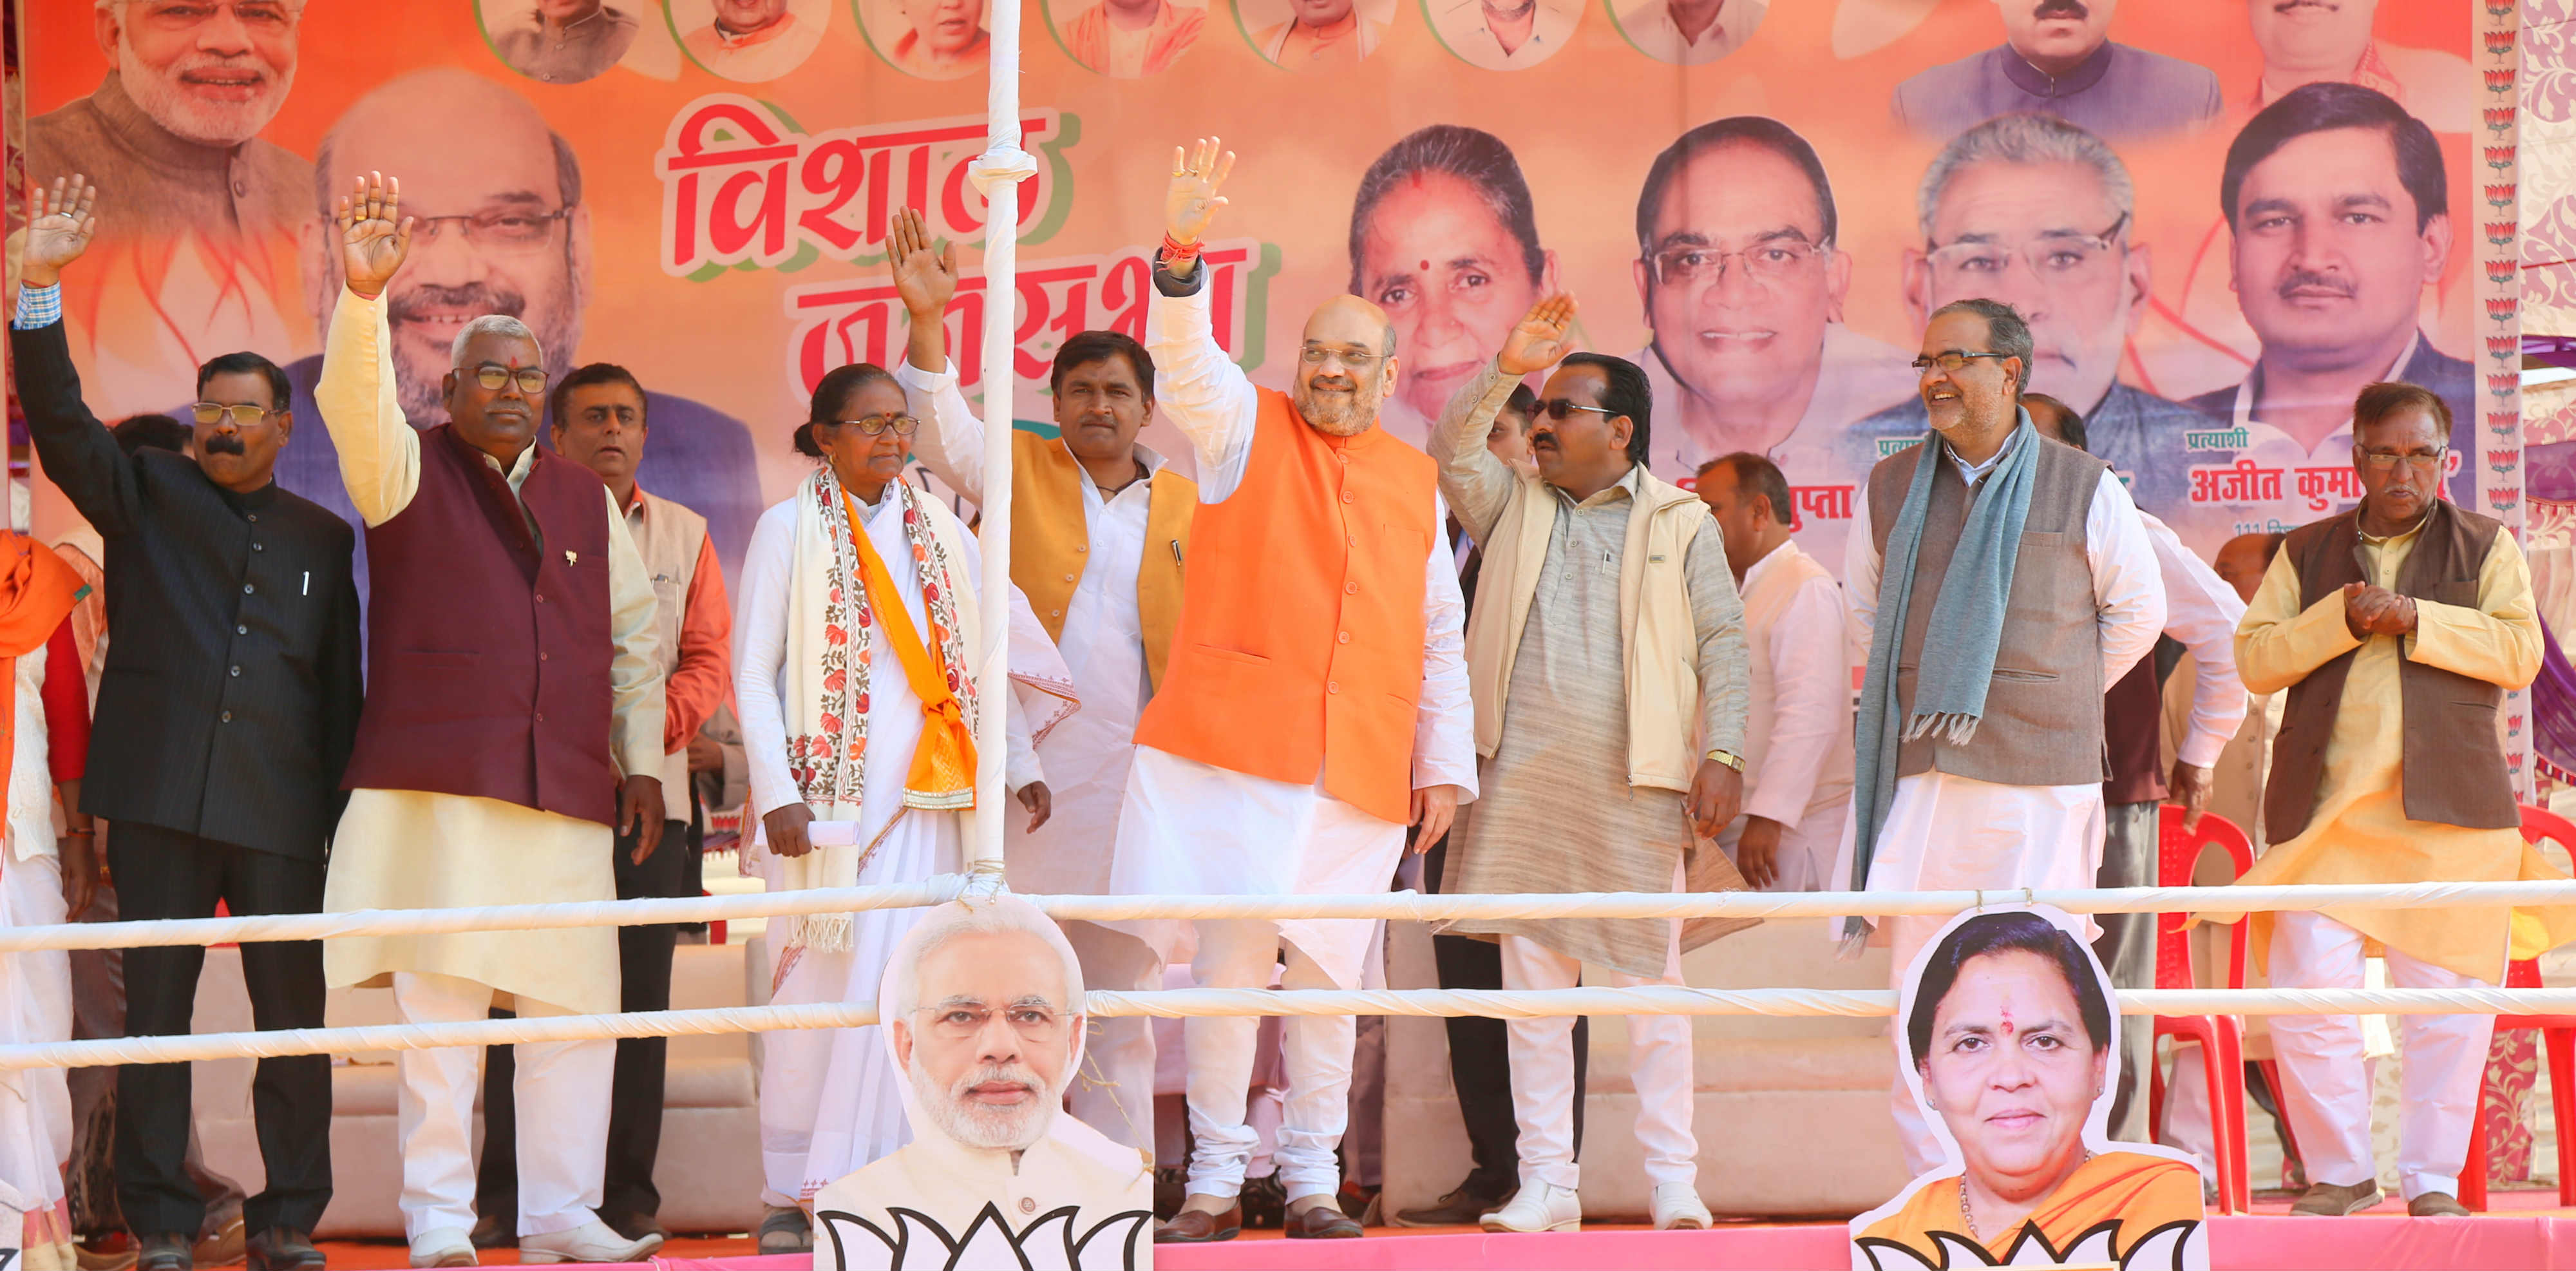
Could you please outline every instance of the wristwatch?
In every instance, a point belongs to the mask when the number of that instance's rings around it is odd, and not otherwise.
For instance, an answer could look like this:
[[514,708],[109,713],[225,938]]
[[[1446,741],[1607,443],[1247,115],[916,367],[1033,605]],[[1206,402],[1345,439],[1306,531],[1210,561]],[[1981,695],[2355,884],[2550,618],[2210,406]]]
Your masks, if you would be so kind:
[[1706,758],[1732,769],[1741,775],[1745,768],[1745,761],[1742,756],[1722,749],[1715,749],[1707,752]]

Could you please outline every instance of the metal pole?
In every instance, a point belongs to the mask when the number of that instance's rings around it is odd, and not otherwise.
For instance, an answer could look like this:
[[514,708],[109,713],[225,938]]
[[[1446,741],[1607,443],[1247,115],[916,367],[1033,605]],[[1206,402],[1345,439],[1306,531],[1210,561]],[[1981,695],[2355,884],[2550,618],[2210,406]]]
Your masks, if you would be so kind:
[[977,680],[981,704],[977,728],[977,810],[968,854],[970,873],[998,882],[1003,870],[1003,827],[1012,807],[1004,784],[1009,700],[1008,649],[1011,620],[1010,528],[1015,327],[1017,322],[1015,267],[1019,181],[1035,176],[1034,160],[1019,148],[1020,0],[991,0],[987,149],[971,172],[988,199],[984,265],[985,308],[981,358],[986,460],[980,541],[982,550],[981,625]]

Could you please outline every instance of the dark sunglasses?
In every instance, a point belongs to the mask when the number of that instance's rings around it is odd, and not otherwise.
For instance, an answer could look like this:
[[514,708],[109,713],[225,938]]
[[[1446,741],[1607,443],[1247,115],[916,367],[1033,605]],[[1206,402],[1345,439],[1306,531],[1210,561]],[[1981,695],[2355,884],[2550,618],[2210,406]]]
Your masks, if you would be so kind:
[[1562,423],[1576,412],[1590,412],[1615,417],[1619,412],[1600,407],[1580,404],[1561,397],[1538,402],[1533,419],[1543,417],[1554,422]]

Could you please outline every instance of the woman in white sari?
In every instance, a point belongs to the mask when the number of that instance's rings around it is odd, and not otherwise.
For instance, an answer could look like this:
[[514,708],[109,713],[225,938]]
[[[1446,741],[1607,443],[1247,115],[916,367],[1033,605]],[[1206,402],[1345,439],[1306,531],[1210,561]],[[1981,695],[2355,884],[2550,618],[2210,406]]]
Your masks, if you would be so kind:
[[[792,496],[761,517],[745,561],[736,629],[736,691],[749,767],[758,859],[772,889],[914,882],[961,870],[973,799],[980,552],[950,509],[901,480],[914,430],[900,385],[881,367],[842,366],[823,377],[795,446],[821,463]],[[876,1028],[777,1031],[762,1036],[760,1103],[764,1173],[762,1252],[796,1252],[812,1244],[805,1207],[819,1188],[904,1145],[903,1078],[887,1065]],[[870,1000],[885,962],[919,910],[806,915],[772,927],[773,1003]],[[1043,816],[1046,800],[1029,740],[1072,710],[1070,678],[1041,633],[1034,651],[1013,640],[1014,680],[1034,709],[1013,712],[1010,783],[1032,815]],[[1036,631],[1033,617],[1012,627]]]

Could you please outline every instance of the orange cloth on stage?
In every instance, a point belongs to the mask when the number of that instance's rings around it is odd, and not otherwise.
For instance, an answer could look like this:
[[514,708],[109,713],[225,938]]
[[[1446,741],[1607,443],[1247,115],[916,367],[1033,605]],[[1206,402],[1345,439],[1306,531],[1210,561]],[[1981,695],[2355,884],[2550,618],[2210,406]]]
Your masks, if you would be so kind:
[[871,611],[898,655],[908,683],[921,702],[926,721],[905,782],[904,806],[929,810],[961,810],[974,808],[977,759],[973,738],[953,689],[954,674],[936,648],[921,640],[883,562],[864,530],[865,523],[849,493],[841,492]]
[[1383,820],[1408,821],[1417,712],[1425,661],[1426,566],[1437,534],[1435,469],[1428,456],[1377,427],[1345,439],[1306,425],[1287,396],[1264,388],[1242,485],[1224,501],[1200,505],[1190,528],[1192,556],[1184,581],[1184,600],[1165,678],[1139,721],[1137,743],[1217,767],[1291,784],[1322,782],[1325,792]]
[[[0,531],[0,773],[7,772],[15,751],[15,664],[18,658],[48,644],[87,588],[79,575],[49,547],[14,532]],[[76,658],[63,667],[48,666],[48,679],[65,676],[80,683],[81,669]],[[5,783],[0,783],[0,822],[7,814]]]
[[1966,1264],[1947,1263],[1945,1251],[1931,1237],[1936,1231],[1962,1243],[1982,1245],[1999,1264],[2032,1227],[2052,1252],[2062,1254],[2103,1223],[2118,1223],[2109,1243],[2115,1256],[2123,1256],[2149,1233],[2173,1223],[2201,1221],[2204,1217],[2201,1174],[2192,1164],[2136,1152],[2110,1151],[2086,1161],[2020,1225],[1980,1240],[1968,1235],[1961,1214],[1961,1180],[1955,1176],[1923,1186],[1900,1211],[1872,1225],[1860,1238],[1899,1244],[1921,1256],[1934,1269]]

